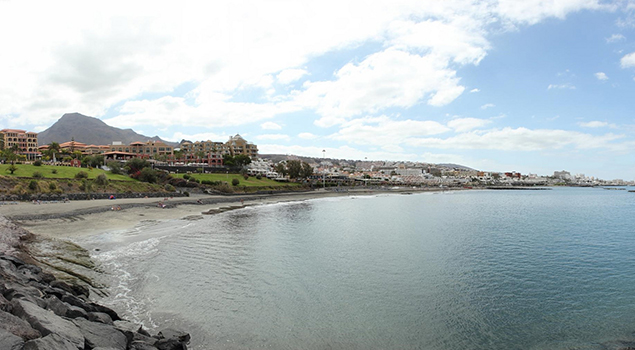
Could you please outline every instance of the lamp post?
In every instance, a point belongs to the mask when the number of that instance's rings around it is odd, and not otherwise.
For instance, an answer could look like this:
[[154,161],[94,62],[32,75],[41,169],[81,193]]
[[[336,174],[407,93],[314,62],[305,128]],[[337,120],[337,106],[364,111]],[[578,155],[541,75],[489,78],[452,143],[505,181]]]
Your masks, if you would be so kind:
[[[323,187],[325,191],[325,170],[323,170]],[[323,152],[323,164],[324,166],[325,156],[325,150],[321,151]]]

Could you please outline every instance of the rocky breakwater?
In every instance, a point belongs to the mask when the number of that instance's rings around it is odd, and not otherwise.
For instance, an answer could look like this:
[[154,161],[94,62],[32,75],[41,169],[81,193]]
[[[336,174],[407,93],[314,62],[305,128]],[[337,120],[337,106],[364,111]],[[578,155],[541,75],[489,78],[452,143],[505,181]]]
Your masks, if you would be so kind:
[[121,319],[115,311],[90,301],[88,288],[80,285],[70,284],[59,280],[36,265],[28,263],[29,257],[21,247],[21,241],[28,237],[29,233],[4,221],[0,226],[0,350],[151,350],[186,349],[190,339],[190,334],[171,329],[162,330],[157,335],[151,335],[139,325]]

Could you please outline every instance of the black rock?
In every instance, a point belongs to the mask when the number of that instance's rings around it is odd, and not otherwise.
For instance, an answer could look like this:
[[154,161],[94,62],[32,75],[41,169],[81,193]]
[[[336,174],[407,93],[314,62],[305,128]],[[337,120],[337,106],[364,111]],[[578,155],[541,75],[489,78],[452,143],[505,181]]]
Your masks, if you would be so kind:
[[22,350],[74,350],[83,349],[83,343],[81,348],[76,346],[77,345],[73,343],[68,340],[57,334],[51,334],[42,338],[31,340],[25,343]]
[[113,321],[109,315],[105,313],[99,312],[89,312],[88,315],[88,319],[93,322],[98,322],[110,325],[113,325]]
[[35,329],[45,336],[51,334],[56,334],[67,340],[73,344],[79,349],[84,348],[84,338],[77,326],[71,322],[61,317],[56,315],[52,312],[44,309],[35,304],[24,300],[16,299],[12,301],[13,309],[13,313],[17,316],[25,320]]
[[13,350],[18,350],[22,349],[23,343],[24,345],[23,339],[9,332],[4,329],[0,328],[0,349]]
[[93,322],[79,318],[74,320],[73,323],[78,326],[86,341],[86,345],[91,349],[98,347],[111,348],[113,349],[126,350],[127,346],[127,339],[125,335],[114,327],[110,325],[102,324],[104,323]]
[[[4,330],[17,336],[26,341],[27,340],[35,339],[41,337],[41,333],[33,328],[28,322],[16,316],[4,311],[0,311],[0,329]],[[1,346],[0,349],[4,349]]]

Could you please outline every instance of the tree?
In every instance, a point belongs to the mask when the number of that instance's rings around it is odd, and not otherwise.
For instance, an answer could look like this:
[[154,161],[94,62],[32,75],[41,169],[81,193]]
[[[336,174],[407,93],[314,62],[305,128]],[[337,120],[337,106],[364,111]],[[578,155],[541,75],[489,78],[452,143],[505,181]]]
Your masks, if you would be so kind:
[[302,162],[301,166],[301,170],[300,177],[305,178],[307,178],[313,175],[313,167],[309,164],[305,162]]
[[302,169],[301,161],[297,160],[289,160],[286,165],[288,174],[290,178],[295,179],[300,177],[300,173]]
[[287,173],[285,163],[281,162],[279,162],[274,166],[274,170],[279,174],[283,175],[284,177]]
[[[10,147],[12,148],[5,149],[3,152],[3,155],[7,161],[8,161],[12,164],[10,165],[14,165],[14,163],[18,158],[18,154],[17,156],[15,149],[14,151],[14,147]],[[12,174],[14,173],[12,172],[11,172]]]
[[121,164],[117,161],[112,160],[114,161],[108,161],[107,165],[110,170],[111,173],[114,174],[120,174],[122,173],[122,169]]
[[156,183],[157,181],[157,175],[155,170],[148,167],[141,169],[139,176],[138,175],[138,180],[145,182],[152,183]]
[[55,142],[51,142],[51,143],[48,148],[48,152],[52,158],[55,163],[56,161],[56,154],[59,153],[60,153],[61,149],[59,143]]
[[226,167],[227,166],[231,167],[235,165],[235,162],[234,157],[229,154],[225,154],[224,156],[223,154],[223,163]]
[[234,162],[237,167],[242,167],[247,165],[251,163],[251,159],[249,156],[242,154],[240,154],[233,157],[234,158]]
[[151,167],[151,164],[147,161],[143,159],[139,158],[133,158],[129,160],[126,163],[125,167],[129,175],[130,174],[134,174],[140,172],[142,169]]

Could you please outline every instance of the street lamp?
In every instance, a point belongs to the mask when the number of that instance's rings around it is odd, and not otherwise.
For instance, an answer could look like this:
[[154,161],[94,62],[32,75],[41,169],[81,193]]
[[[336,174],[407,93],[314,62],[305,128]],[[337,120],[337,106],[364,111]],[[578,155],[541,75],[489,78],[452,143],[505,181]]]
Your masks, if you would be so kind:
[[[323,168],[323,187],[325,190],[325,171]],[[321,151],[323,152],[323,165],[324,167],[325,155],[325,150]]]

